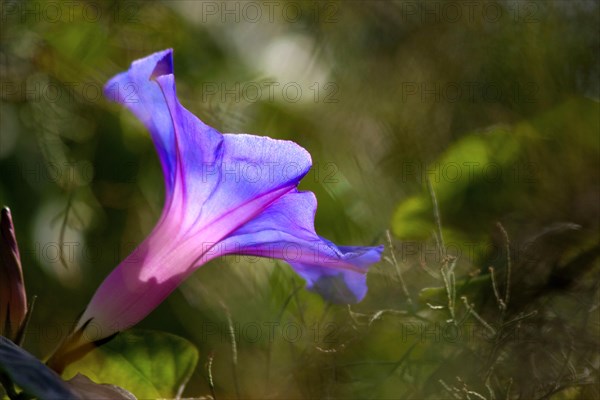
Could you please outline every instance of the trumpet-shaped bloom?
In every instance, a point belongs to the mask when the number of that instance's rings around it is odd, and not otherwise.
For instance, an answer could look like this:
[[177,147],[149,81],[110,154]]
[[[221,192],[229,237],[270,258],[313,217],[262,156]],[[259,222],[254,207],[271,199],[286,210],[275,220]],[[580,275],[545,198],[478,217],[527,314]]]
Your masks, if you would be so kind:
[[317,201],[312,193],[297,191],[298,183],[311,167],[311,159],[306,150],[292,142],[244,134],[223,134],[199,120],[179,103],[176,93],[171,50],[165,50],[133,62],[129,70],[112,78],[105,87],[105,93],[111,100],[119,102],[133,112],[149,131],[159,156],[166,186],[165,204],[161,217],[151,233],[101,284],[79,321],[79,329],[92,321],[101,339],[136,324],[154,309],[187,277],[200,266],[216,257],[229,254],[244,254],[284,259],[307,283],[307,287],[333,302],[352,303],[360,301],[366,294],[366,273],[369,266],[380,260],[383,247],[348,247],[338,246],[318,236],[313,228]]

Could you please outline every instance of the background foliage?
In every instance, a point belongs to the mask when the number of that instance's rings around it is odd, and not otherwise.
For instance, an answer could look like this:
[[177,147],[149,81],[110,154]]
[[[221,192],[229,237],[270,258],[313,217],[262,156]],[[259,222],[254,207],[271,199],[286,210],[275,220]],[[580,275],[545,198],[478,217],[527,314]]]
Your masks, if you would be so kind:
[[[162,208],[163,188],[159,164],[147,132],[129,113],[103,99],[99,91],[106,80],[138,58],[163,48],[174,47],[177,82],[182,103],[206,122],[225,132],[247,132],[295,141],[311,152],[315,166],[300,187],[316,192],[319,203],[316,223],[319,234],[342,244],[386,244],[386,259],[369,272],[369,294],[361,304],[352,307],[332,306],[302,288],[304,283],[284,264],[270,260],[231,257],[206,264],[139,327],[173,333],[191,340],[199,349],[200,361],[185,394],[261,398],[548,398],[599,398],[598,248],[599,193],[599,6],[597,1],[386,1],[352,2],[66,1],[1,2],[0,202],[11,207],[22,254],[28,293],[40,296],[24,345],[40,357],[53,350],[106,274],[150,231]],[[435,193],[441,222],[438,230],[431,193]],[[495,295],[489,267],[494,267]]]

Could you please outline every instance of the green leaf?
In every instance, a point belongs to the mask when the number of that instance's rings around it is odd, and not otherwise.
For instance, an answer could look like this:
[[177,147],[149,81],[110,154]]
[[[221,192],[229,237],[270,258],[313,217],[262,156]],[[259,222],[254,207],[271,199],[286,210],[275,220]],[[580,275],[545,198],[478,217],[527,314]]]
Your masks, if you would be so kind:
[[121,333],[111,341],[95,349],[79,360],[71,364],[64,370],[63,377],[68,379],[79,373],[85,375],[95,382],[115,385],[123,388],[132,393],[139,398],[172,398],[180,395],[196,366],[199,356],[198,352],[195,346],[187,340],[171,334],[161,332],[138,330],[132,330]]
[[28,394],[40,399],[76,399],[78,398],[68,387],[55,372],[51,370],[35,357],[23,349],[4,337],[0,337],[0,375],[4,375],[3,382],[5,382],[7,377],[15,384],[22,389]]
[[399,205],[393,217],[392,225],[394,234],[401,239],[413,239],[417,238],[423,240],[427,238],[435,228],[433,217],[433,213],[431,209],[431,202],[423,196],[414,196],[407,199]]
[[[589,172],[589,166],[595,164],[600,146],[597,135],[600,124],[598,117],[600,104],[592,99],[572,98],[551,109],[510,126],[493,126],[488,129],[469,133],[456,140],[435,160],[428,164],[424,171],[424,177],[429,178],[437,199],[443,228],[457,237],[456,243],[466,249],[488,236],[490,226],[510,214],[510,219],[556,220],[573,218],[569,213],[573,199],[588,196],[589,190],[596,184]],[[425,240],[435,228],[430,194],[425,183],[421,192],[407,198],[398,205],[392,220],[392,232],[401,240]],[[444,232],[446,242],[451,243],[450,237]],[[564,191],[556,188],[569,188]]]

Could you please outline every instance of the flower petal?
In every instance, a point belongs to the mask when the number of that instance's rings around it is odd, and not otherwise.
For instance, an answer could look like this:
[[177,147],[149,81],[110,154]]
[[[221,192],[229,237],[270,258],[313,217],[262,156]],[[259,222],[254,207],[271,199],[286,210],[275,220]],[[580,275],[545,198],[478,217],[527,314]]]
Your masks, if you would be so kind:
[[139,60],[134,61],[128,71],[118,74],[108,81],[104,88],[104,92],[107,99],[120,103],[128,109],[143,123],[150,133],[159,156],[165,178],[167,202],[174,186],[176,167],[176,142],[171,117],[161,89],[153,79],[158,76],[173,73],[172,49],[168,49],[151,55]]
[[338,246],[316,234],[314,227],[314,219],[317,203],[313,193],[293,191],[280,198],[258,216],[231,234],[215,248],[210,251],[211,258],[227,254],[243,254],[282,259],[290,264],[307,282],[307,288],[317,292],[330,301],[338,303],[355,303],[363,299],[367,291],[366,280],[366,273],[370,265],[380,260],[383,247],[358,247]]
[[[176,96],[174,76],[170,74],[155,78],[163,91],[172,119],[176,142],[176,172],[171,208],[168,212],[171,219],[178,215],[182,225],[194,232],[210,230],[210,239],[217,242],[264,210],[268,205],[296,187],[301,178],[307,173],[311,165],[310,155],[303,148],[292,142],[244,134],[215,134],[207,135],[207,126],[180,104]],[[203,235],[204,239],[209,240],[209,235]]]

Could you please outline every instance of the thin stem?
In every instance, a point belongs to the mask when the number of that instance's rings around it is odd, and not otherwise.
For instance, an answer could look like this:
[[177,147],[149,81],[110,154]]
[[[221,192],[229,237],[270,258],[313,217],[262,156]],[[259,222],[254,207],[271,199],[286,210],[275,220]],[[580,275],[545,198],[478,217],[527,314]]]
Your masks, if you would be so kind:
[[462,296],[461,298],[463,301],[469,313],[475,317],[480,323],[494,335],[496,335],[496,330],[490,325],[474,310],[473,305],[469,304],[466,296]]
[[441,219],[437,198],[429,177],[427,177],[428,190],[430,194],[433,206],[434,215],[437,229],[437,235],[439,242],[440,251],[443,257],[445,257],[445,249],[446,249],[444,240],[442,232],[442,228]]
[[500,222],[496,224],[504,236],[506,249],[507,264],[506,285],[506,289],[504,303],[506,308],[508,306],[510,298],[510,293],[511,273],[512,267],[510,249],[510,243],[508,233]]
[[490,273],[493,291],[499,307],[503,313],[506,309],[506,305],[500,296],[495,276],[495,271],[494,269],[491,265],[488,269]]
[[227,319],[232,351],[232,372],[236,393],[236,398],[240,399],[240,393],[237,372],[237,365],[238,359],[237,348],[237,344],[235,332],[232,319],[228,309],[223,302],[221,304],[225,311]]
[[209,384],[210,389],[213,400],[217,399],[215,392],[215,390],[214,381],[212,373],[212,367],[214,356],[212,352],[208,358],[207,370],[208,374]]
[[[457,323],[456,318],[455,310],[456,296],[456,290],[454,268],[456,262],[456,258],[449,256],[451,257],[445,257],[442,261],[440,270],[446,290],[448,299],[448,307],[450,314],[451,318],[449,322]],[[450,262],[450,269],[448,266]]]
[[390,247],[390,251],[393,265],[395,266],[396,272],[400,281],[402,290],[408,301],[408,303],[412,305],[412,300],[409,293],[402,275],[401,269],[397,260],[395,254],[394,248],[389,230],[386,230],[387,239]]

